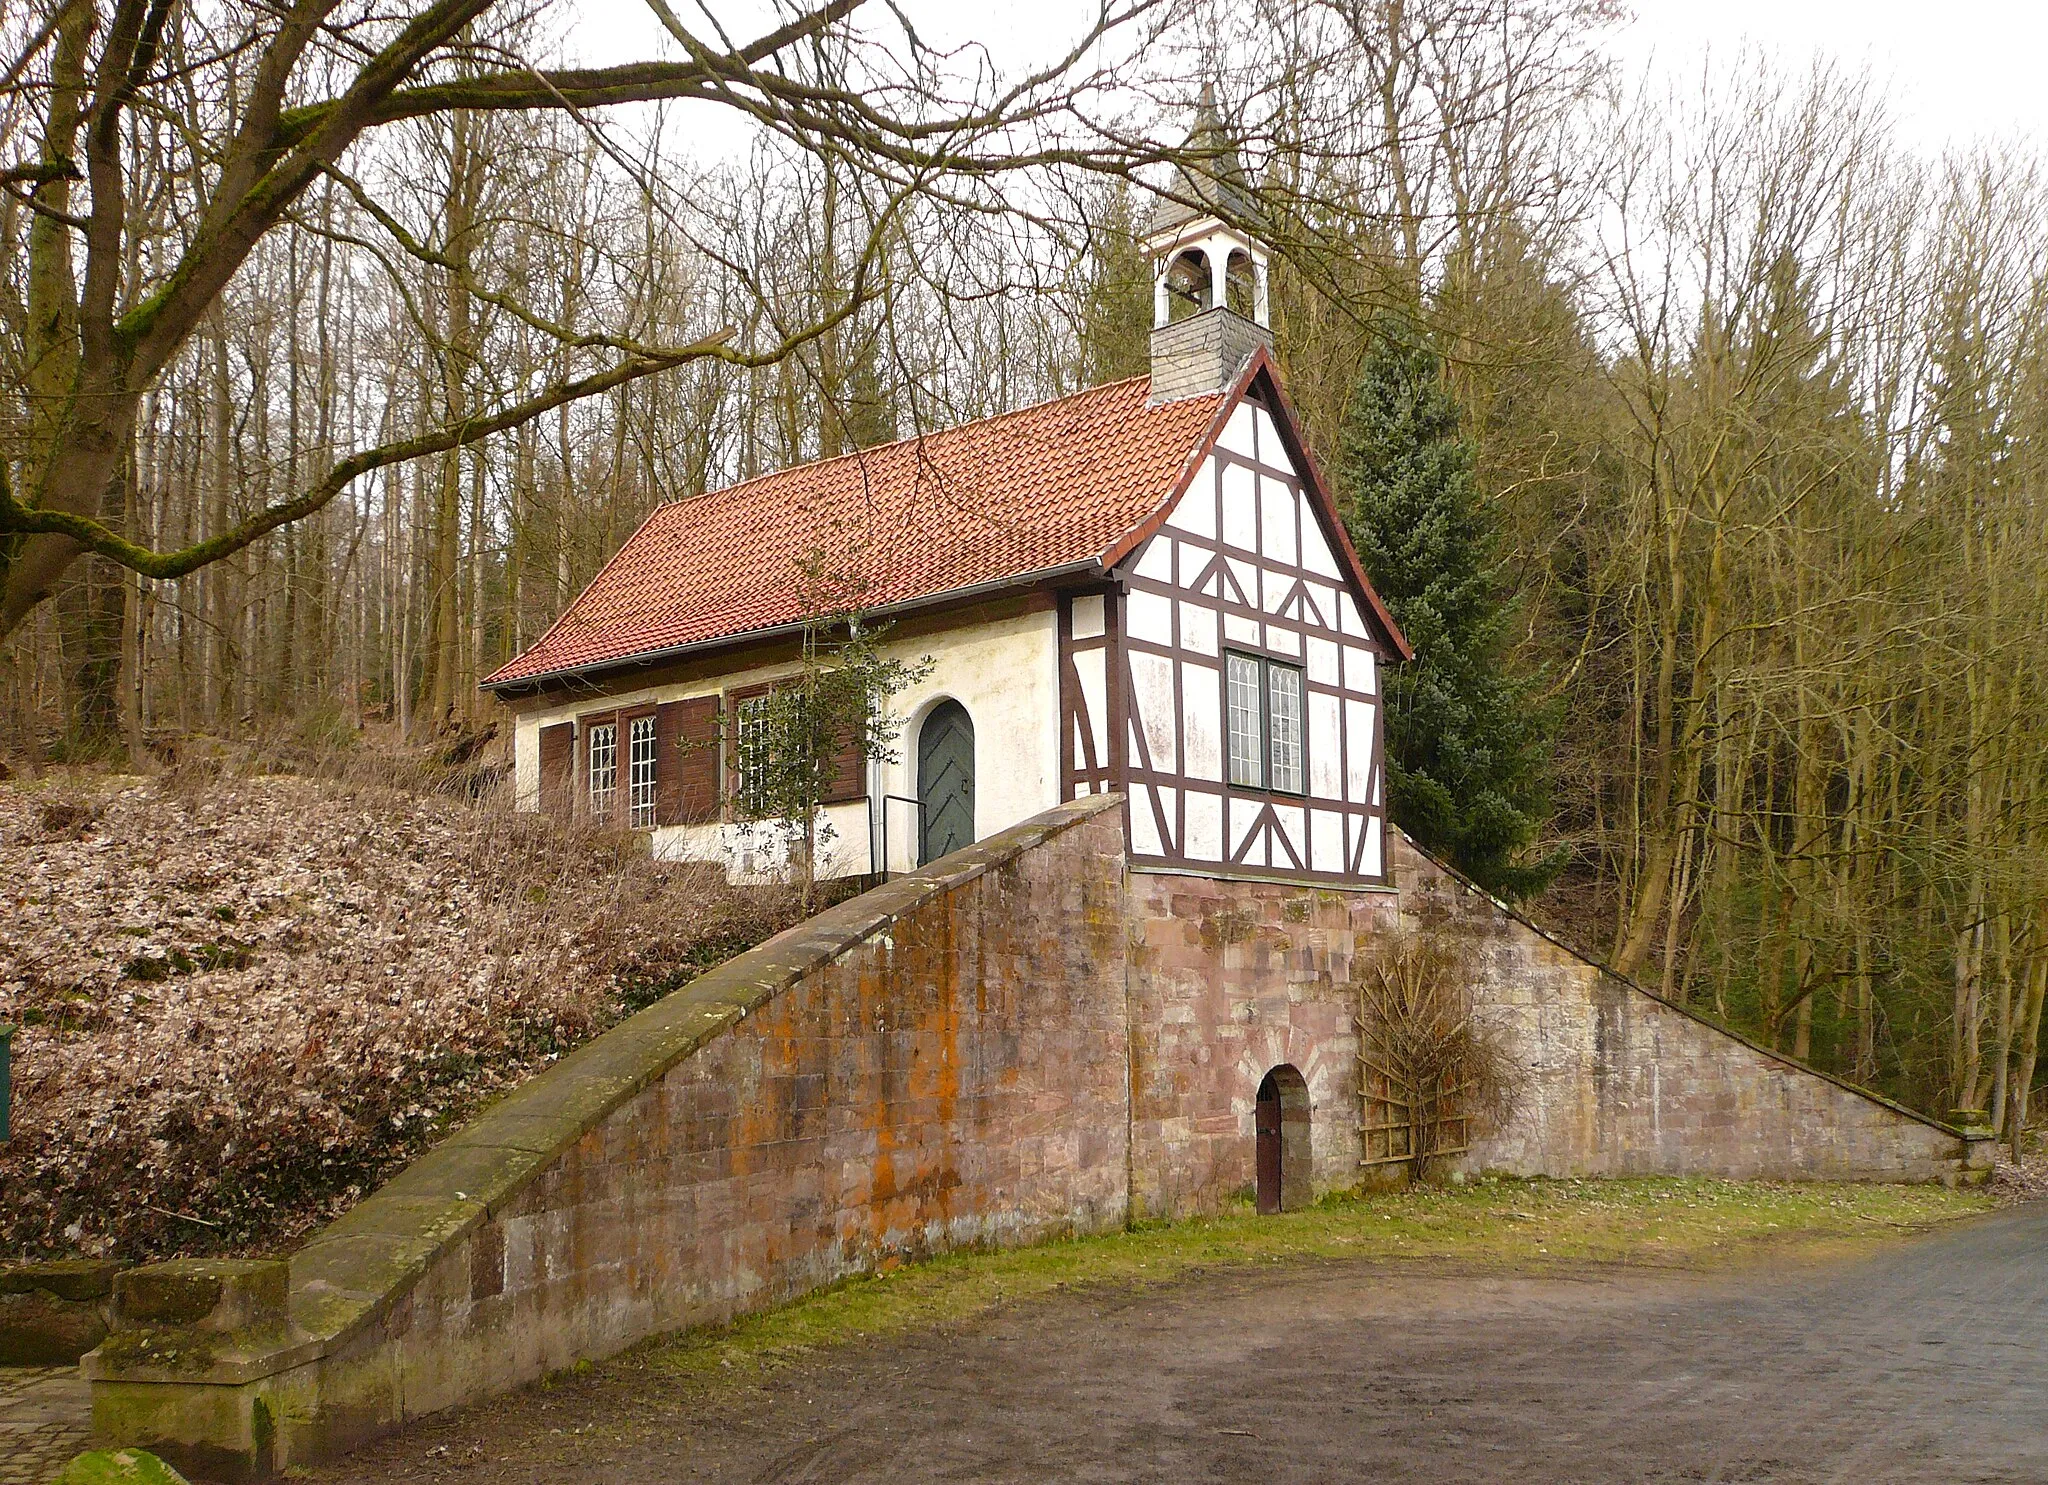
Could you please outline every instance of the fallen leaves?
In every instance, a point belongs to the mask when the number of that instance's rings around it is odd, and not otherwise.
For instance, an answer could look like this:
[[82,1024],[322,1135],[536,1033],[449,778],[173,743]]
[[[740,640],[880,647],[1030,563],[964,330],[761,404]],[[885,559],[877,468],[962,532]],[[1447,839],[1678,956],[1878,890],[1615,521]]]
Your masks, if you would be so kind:
[[278,1251],[352,1203],[493,1095],[658,995],[794,920],[788,895],[728,888],[714,873],[650,862],[626,838],[569,832],[489,803],[290,777],[221,778],[198,789],[82,775],[57,782],[0,784],[0,1021],[14,1021],[14,1138],[0,1154],[0,1251],[23,1256]]

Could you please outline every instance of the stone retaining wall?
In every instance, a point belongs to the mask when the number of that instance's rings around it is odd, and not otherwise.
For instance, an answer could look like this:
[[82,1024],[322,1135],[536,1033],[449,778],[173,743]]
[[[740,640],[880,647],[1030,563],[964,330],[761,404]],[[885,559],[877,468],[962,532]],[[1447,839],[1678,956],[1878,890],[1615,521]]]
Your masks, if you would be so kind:
[[1133,1208],[1140,1217],[1167,1217],[1209,1208],[1250,1188],[1255,1179],[1252,1125],[1256,1093],[1267,1070],[1287,1064],[1301,1073],[1309,1089],[1311,1161],[1318,1189],[1346,1189],[1360,1181],[1359,1110],[1351,962],[1357,947],[1396,922],[1400,899],[1394,890],[1339,892],[1288,885],[1146,871],[1130,873],[1125,895],[1131,947]]
[[1450,933],[1467,942],[1477,970],[1476,1004],[1516,1059],[1522,1074],[1513,1119],[1477,1142],[1465,1165],[1524,1175],[1587,1176],[1682,1174],[1732,1178],[1926,1181],[1959,1179],[1988,1168],[1989,1146],[1966,1152],[1958,1132],[1730,1033],[1582,959],[1396,836],[1394,856],[1406,922]]
[[1116,1226],[1127,1218],[1120,819],[1109,800],[1061,808],[822,914],[694,982],[537,1076],[322,1232],[291,1259],[287,1309],[231,1334],[127,1331],[90,1359],[96,1430],[221,1477],[251,1477],[339,1451],[424,1413],[513,1387],[585,1356],[609,1355],[644,1337],[763,1307],[898,1255]]
[[764,1307],[890,1259],[976,1243],[1011,1243],[1215,1207],[1254,1182],[1254,1095],[1268,1071],[1291,1066],[1308,1090],[1285,1124],[1311,1151],[1287,1155],[1289,1202],[1361,1181],[1353,956],[1396,923],[1455,931],[1473,946],[1479,1010],[1505,1033],[1528,1077],[1522,1114],[1474,1148],[1469,1164],[1527,1174],[1672,1173],[1932,1179],[1956,1177],[1966,1153],[1957,1134],[1723,1033],[1576,958],[1397,839],[1393,859],[1399,890],[1341,891],[1126,870],[1119,799],[1111,795],[1062,807],[816,917],[671,995],[531,1080],[281,1263],[161,1265],[122,1276],[119,1329],[86,1362],[100,1431],[227,1478],[257,1477],[650,1336]]
[[0,1267],[0,1366],[67,1366],[98,1346],[109,1332],[114,1278],[124,1264],[94,1260],[63,1260]]
[[[1515,1113],[1504,1129],[1484,1132],[1458,1166],[1524,1176],[1705,1175],[1739,1178],[1935,1181],[1970,1177],[1958,1133],[1727,1032],[1582,959],[1390,831],[1395,890],[1347,892],[1147,871],[1129,872],[1125,900],[1131,950],[1133,1211],[1142,1216],[1171,1216],[1214,1206],[1254,1182],[1254,1096],[1266,1071],[1285,1063],[1302,1074],[1310,1090],[1312,1163],[1318,1189],[1348,1189],[1374,1174],[1362,1167],[1353,957],[1394,926],[1443,932],[1463,941],[1471,956],[1475,1012],[1502,1037],[1520,1074]],[[1981,1169],[1989,1146],[1968,1155]]]

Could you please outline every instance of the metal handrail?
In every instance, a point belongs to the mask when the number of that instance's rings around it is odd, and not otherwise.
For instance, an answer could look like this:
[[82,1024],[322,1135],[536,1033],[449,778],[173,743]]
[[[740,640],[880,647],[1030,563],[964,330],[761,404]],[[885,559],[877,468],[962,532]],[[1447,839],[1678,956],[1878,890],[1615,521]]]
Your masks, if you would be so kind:
[[925,806],[923,801],[914,797],[894,795],[885,793],[880,796],[881,834],[881,847],[880,858],[876,865],[876,876],[885,881],[889,876],[888,822],[887,803],[900,802],[911,804],[918,812],[920,841],[923,813]]

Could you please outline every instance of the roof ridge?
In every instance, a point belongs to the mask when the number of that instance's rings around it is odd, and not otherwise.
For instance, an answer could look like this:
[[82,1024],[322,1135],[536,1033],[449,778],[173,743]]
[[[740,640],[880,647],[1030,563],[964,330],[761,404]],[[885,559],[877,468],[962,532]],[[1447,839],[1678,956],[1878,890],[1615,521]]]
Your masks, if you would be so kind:
[[833,465],[874,456],[885,451],[1036,412],[1053,405],[1151,379],[1149,372],[1078,389],[1000,412],[835,455],[785,465],[724,485],[661,501],[651,509],[656,510],[742,489],[752,484],[802,471],[828,468]]

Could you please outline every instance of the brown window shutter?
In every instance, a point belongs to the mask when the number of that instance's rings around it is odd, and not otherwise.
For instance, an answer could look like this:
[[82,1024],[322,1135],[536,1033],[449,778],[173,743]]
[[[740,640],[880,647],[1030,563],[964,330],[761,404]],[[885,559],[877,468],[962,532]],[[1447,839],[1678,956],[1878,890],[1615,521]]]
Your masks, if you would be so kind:
[[703,823],[718,817],[718,698],[704,697],[661,705],[656,713],[657,760],[656,764],[657,824],[664,825]]
[[568,818],[571,808],[572,769],[574,755],[572,723],[561,723],[541,728],[539,736],[539,791],[541,812],[556,818]]
[[827,782],[823,803],[831,804],[863,799],[866,795],[866,769],[858,735],[846,737],[834,758],[831,772]]

